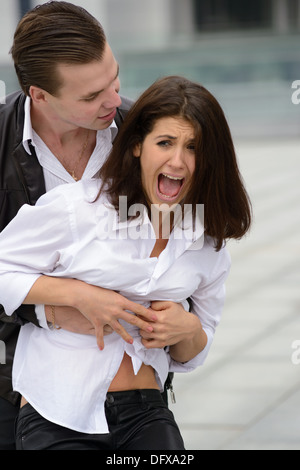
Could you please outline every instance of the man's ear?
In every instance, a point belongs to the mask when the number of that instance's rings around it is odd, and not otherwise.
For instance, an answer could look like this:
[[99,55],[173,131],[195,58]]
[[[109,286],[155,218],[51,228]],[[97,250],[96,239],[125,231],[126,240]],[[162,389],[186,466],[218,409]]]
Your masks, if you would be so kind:
[[29,91],[31,99],[36,103],[40,103],[39,104],[47,102],[47,92],[40,88],[35,86],[31,86]]
[[138,144],[134,147],[133,152],[133,156],[139,158],[141,155],[142,144]]

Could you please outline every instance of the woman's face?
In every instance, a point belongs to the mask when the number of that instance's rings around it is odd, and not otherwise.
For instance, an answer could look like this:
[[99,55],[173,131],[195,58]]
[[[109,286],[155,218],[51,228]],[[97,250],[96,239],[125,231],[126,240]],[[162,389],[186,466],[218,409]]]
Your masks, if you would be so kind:
[[134,156],[140,158],[142,182],[144,191],[150,204],[167,204],[171,205],[179,203],[184,199],[189,190],[193,174],[195,170],[195,131],[193,125],[188,121],[180,117],[166,117],[158,120],[154,126],[152,132],[147,135],[142,144],[138,145],[134,151]]

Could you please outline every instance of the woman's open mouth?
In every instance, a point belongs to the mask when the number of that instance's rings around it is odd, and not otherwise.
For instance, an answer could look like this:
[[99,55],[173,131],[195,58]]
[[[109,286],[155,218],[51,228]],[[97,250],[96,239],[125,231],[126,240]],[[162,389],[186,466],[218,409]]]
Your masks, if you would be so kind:
[[168,202],[171,202],[177,199],[180,194],[184,184],[185,178],[181,177],[177,177],[169,175],[163,173],[158,176],[158,185],[157,190],[159,198]]

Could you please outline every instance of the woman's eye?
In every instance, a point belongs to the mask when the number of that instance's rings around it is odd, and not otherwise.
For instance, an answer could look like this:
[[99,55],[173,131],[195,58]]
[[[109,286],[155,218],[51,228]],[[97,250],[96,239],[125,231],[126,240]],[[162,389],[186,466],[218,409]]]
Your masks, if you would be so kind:
[[196,144],[192,143],[187,146],[188,150],[193,151],[195,151],[195,145]]
[[158,142],[158,143],[157,145],[161,147],[165,147],[169,146],[170,142],[165,140],[163,141]]

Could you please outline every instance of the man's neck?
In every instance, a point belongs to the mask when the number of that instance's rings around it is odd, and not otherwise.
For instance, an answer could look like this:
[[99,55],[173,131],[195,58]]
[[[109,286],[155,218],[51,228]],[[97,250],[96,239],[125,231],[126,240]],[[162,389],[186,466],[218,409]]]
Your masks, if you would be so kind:
[[86,135],[86,129],[81,128],[73,126],[58,119],[50,114],[45,115],[39,108],[35,106],[33,102],[31,102],[31,121],[33,129],[46,144],[50,146],[53,145],[65,146],[72,142],[83,135]]
[[90,158],[96,146],[96,138],[97,132],[83,128],[71,126],[54,116],[49,115],[45,116],[45,114],[32,104],[31,109],[31,123],[33,129],[52,153],[60,162],[76,181],[81,179]]

